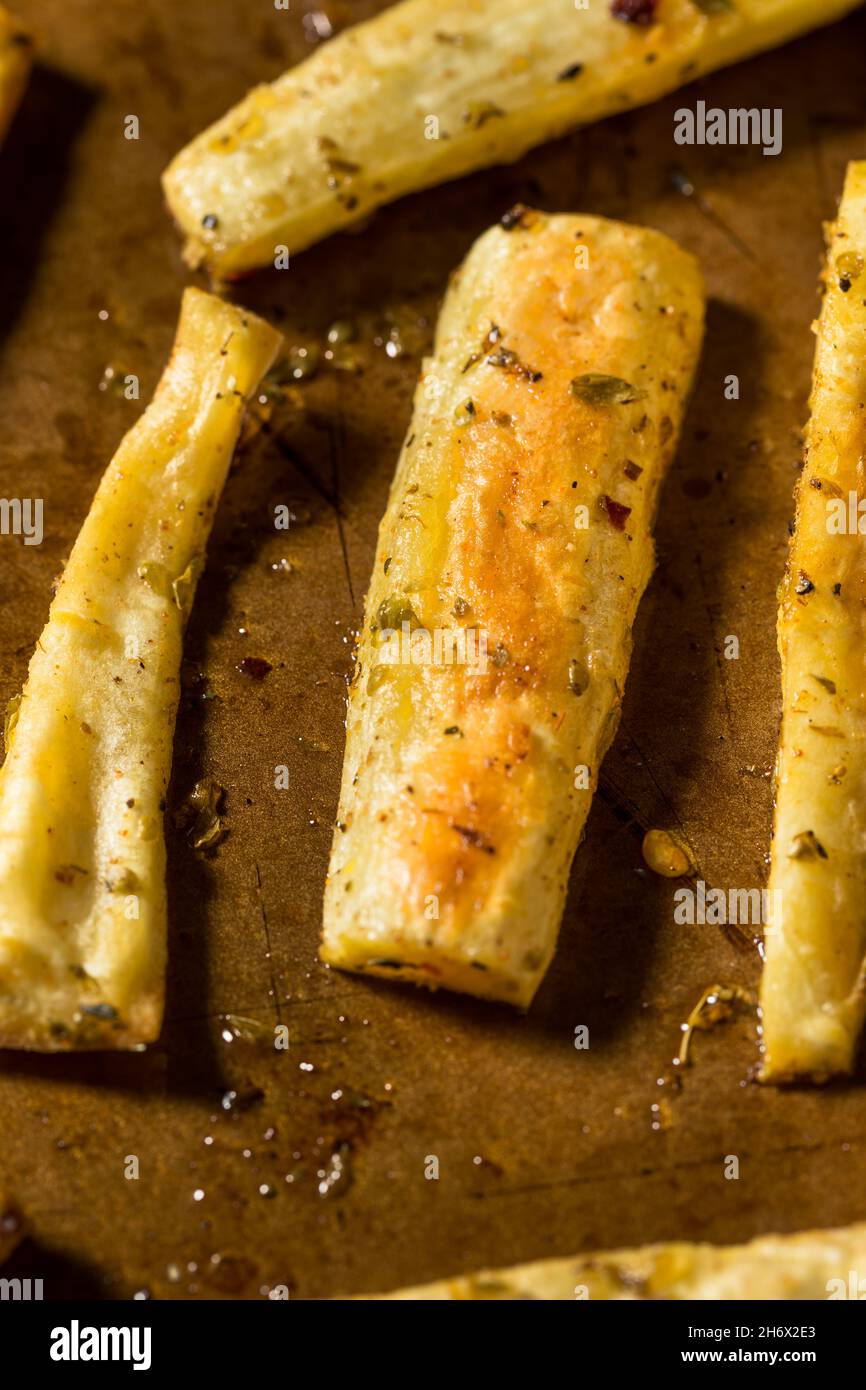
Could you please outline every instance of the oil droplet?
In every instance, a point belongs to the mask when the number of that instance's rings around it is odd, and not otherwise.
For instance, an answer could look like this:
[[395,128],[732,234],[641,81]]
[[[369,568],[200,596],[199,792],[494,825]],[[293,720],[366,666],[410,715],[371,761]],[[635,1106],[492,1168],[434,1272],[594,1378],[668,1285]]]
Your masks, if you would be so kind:
[[642,845],[642,852],[645,863],[655,873],[666,878],[677,878],[685,876],[694,870],[694,864],[689,848],[681,836],[669,831],[657,829],[650,829],[645,834]]
[[272,1038],[273,1034],[269,1025],[255,1018],[228,1013],[223,1016],[226,1026],[222,1033],[223,1039],[227,1042],[231,1042],[236,1039],[246,1042],[255,1042]]
[[690,1048],[694,1030],[708,1031],[732,1018],[738,1006],[753,1006],[754,1002],[748,990],[738,985],[714,984],[705,990],[685,1023],[680,1025],[682,1036],[677,1061],[680,1066],[688,1066],[690,1062]]
[[356,327],[352,320],[343,319],[333,322],[327,332],[327,341],[331,344],[350,342],[356,337]]
[[328,1169],[317,1169],[318,1187],[319,1195],[325,1197],[329,1195],[338,1187],[342,1192],[346,1192],[351,1184],[351,1174],[349,1168],[349,1146],[342,1143],[330,1156]]
[[664,1131],[669,1129],[673,1121],[672,1110],[669,1100],[663,1099],[658,1103],[654,1103],[651,1107],[652,1118],[651,1127],[654,1131]]

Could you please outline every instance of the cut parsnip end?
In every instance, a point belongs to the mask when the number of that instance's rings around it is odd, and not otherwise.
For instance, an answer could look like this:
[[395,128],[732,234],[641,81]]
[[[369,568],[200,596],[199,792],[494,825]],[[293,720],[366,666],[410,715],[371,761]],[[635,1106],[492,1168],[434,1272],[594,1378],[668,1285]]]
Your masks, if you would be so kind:
[[152,1041],[161,1028],[166,950],[165,857],[163,815],[179,689],[182,633],[218,501],[240,428],[244,405],[275,356],[281,338],[261,319],[199,290],[185,291],[173,352],[151,404],[124,439],[104,475],[58,586],[22,692],[7,721],[6,760],[0,772],[0,1046],[50,1051],[80,1048],[128,1048]]
[[866,624],[866,329],[866,161],[849,165],[838,217],[829,230],[824,299],[818,323],[805,466],[798,484],[796,520],[777,618],[783,693],[774,836],[769,887],[781,909],[766,935],[766,956],[761,993],[764,1056],[762,1080],[824,1079],[852,1070],[857,1041],[866,1013]]
[[629,659],[632,622],[652,568],[651,523],[659,485],[671,459],[700,346],[704,302],[700,272],[692,258],[660,233],[587,216],[550,216],[526,210],[507,230],[497,226],[480,238],[453,279],[441,313],[433,358],[425,362],[379,541],[349,705],[342,790],[325,901],[322,957],[333,965],[528,1006],[553,955],[573,855],[584,826],[602,757],[615,731]]

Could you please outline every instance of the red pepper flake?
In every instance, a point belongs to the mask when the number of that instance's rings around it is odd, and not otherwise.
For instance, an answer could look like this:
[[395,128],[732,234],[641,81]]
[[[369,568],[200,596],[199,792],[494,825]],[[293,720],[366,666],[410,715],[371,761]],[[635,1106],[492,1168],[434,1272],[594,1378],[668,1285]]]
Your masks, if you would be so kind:
[[657,8],[658,0],[612,0],[611,7],[611,13],[614,18],[626,22],[642,26],[651,25],[655,20],[655,13]]
[[615,528],[620,531],[624,530],[626,520],[631,512],[631,508],[614,500],[607,495],[603,493],[599,499],[599,505],[606,514]]
[[272,669],[272,665],[267,660],[258,657],[246,656],[238,663],[237,668],[241,673],[246,675],[260,683]]

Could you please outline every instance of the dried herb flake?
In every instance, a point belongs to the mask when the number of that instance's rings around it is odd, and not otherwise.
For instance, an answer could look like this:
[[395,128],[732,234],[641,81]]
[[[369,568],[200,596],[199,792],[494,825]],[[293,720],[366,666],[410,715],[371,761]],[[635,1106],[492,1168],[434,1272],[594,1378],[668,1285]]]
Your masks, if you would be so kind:
[[571,395],[589,404],[600,405],[628,404],[643,399],[647,393],[618,377],[601,373],[587,373],[572,380],[569,389]]

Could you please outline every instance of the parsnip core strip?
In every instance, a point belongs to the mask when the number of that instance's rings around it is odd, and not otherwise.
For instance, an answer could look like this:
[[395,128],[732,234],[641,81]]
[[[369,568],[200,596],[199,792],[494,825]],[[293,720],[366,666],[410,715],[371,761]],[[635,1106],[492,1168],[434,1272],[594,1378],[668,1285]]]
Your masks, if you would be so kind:
[[829,228],[823,303],[818,321],[805,466],[797,487],[796,522],[780,597],[778,639],[782,668],[782,720],[777,770],[775,824],[769,885],[777,919],[767,929],[761,999],[765,1080],[822,1079],[852,1070],[857,1041],[866,1013],[866,549],[866,197],[866,163],[850,163],[836,223]]
[[[861,0],[741,0],[711,9],[692,0],[659,0],[649,23],[627,23],[613,14],[610,0],[595,0],[585,9],[565,0],[404,0],[363,24],[349,28],[271,84],[256,87],[240,103],[180,152],[163,175],[168,206],[186,236],[189,261],[206,264],[216,277],[230,277],[305,248],[398,197],[490,165],[507,162],[577,126],[650,102],[703,74],[779,44],[852,11]],[[761,98],[757,90],[741,105],[756,106]]]
[[527,210],[508,228],[485,232],[453,279],[440,317],[433,358],[426,361],[379,538],[350,698],[342,789],[325,902],[323,959],[335,965],[528,1005],[553,954],[573,854],[585,823],[601,760],[615,730],[630,654],[632,622],[653,565],[651,523],[659,485],[672,456],[701,341],[704,298],[696,261],[662,234],[590,216],[547,216]]
[[596,1300],[816,1300],[857,1298],[857,1275],[866,1261],[866,1223],[845,1228],[763,1236],[746,1244],[727,1246],[678,1242],[533,1262],[504,1269],[486,1271],[397,1291],[379,1298],[408,1301],[541,1300],[553,1301]]
[[183,628],[247,400],[274,358],[281,338],[263,320],[199,290],[185,291],[173,352],[151,404],[124,439],[105,473],[61,578],[19,702],[7,721],[7,755],[0,776],[0,1046],[35,1049],[126,1048],[154,1040],[161,1026],[166,952],[165,857],[163,815],[178,697]]

